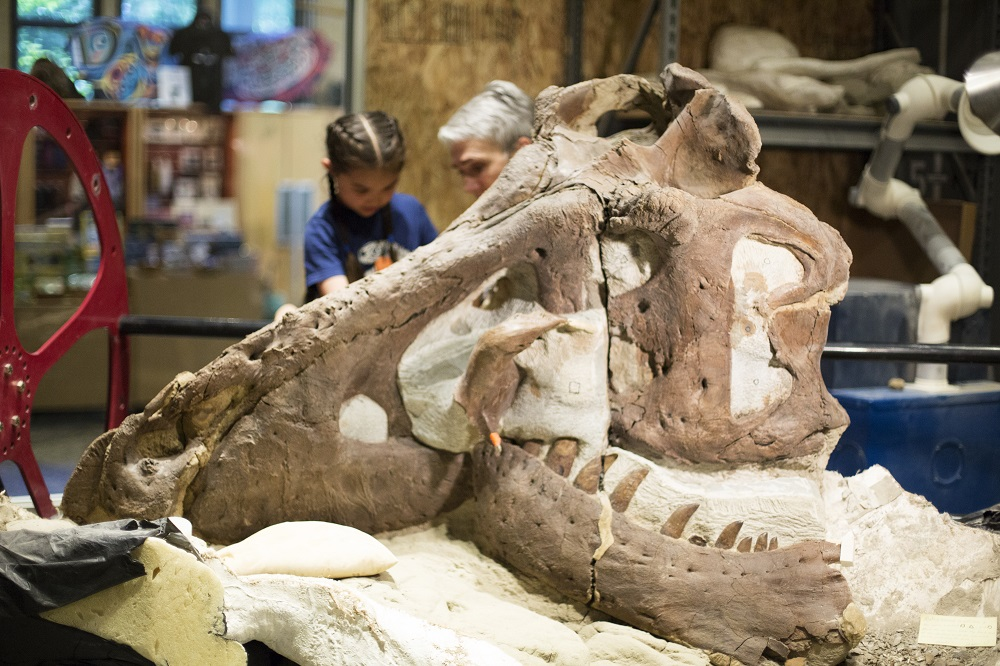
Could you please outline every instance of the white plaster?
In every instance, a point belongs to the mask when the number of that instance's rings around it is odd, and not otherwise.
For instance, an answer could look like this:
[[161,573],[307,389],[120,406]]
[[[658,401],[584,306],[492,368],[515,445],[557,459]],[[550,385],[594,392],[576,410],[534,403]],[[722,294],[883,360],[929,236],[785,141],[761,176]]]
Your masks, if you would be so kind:
[[575,439],[579,442],[578,453],[570,474],[575,475],[585,463],[605,449],[610,421],[610,410],[607,391],[607,346],[608,334],[606,312],[602,308],[566,315],[568,323],[547,332],[514,358],[523,373],[522,381],[511,406],[501,417],[501,433],[513,439],[538,439],[549,445],[556,439]]
[[[835,472],[826,472],[823,492],[830,520],[827,529],[827,539],[838,543],[848,531],[854,538],[853,563],[840,567],[851,588],[854,600],[874,628],[883,632],[917,628],[921,613],[966,616],[997,616],[1000,612],[1000,534],[963,525],[938,510],[922,497],[902,490],[885,468],[874,466],[854,477],[846,478]],[[882,503],[870,504],[871,494],[866,488],[878,488]]]
[[217,558],[208,561],[220,576],[225,590],[227,638],[241,642],[257,640],[300,666],[353,666],[357,664],[383,664],[389,666],[424,666],[429,663],[447,666],[515,666],[518,662],[493,645],[432,624],[364,597],[338,581],[279,574],[266,574],[238,577],[229,572]]
[[707,472],[662,468],[639,456],[621,449],[611,448],[607,451],[618,455],[618,459],[604,475],[604,487],[609,493],[630,472],[638,468],[650,470],[638,487],[624,515],[642,526],[658,532],[672,512],[684,504],[696,503],[700,505],[688,524],[682,536],[700,535],[712,543],[727,524],[736,521],[743,521],[740,537],[755,537],[764,532],[779,539],[779,546],[804,540],[825,538],[824,502],[817,484],[805,477],[785,476],[750,470],[715,470]]
[[610,380],[613,390],[619,394],[627,394],[634,390],[639,390],[648,385],[653,379],[653,375],[649,366],[647,354],[633,343],[615,336],[610,338],[609,363]]
[[599,621],[585,626],[580,633],[590,653],[591,663],[597,666],[710,666],[711,662],[708,654],[702,651],[689,648],[660,639],[630,626],[612,622]]
[[600,248],[609,297],[613,298],[628,292],[648,282],[662,262],[662,250],[656,246],[652,238],[647,234],[637,231],[625,234],[608,233],[601,237]]
[[587,650],[575,632],[588,608],[571,603],[548,590],[528,584],[519,576],[498,563],[483,556],[472,543],[457,540],[444,525],[420,531],[407,530],[381,537],[401,560],[390,572],[377,578],[346,579],[343,583],[377,603],[467,636],[488,641],[526,666],[576,666],[592,663]]
[[802,265],[789,250],[743,237],[734,247],[731,269],[731,275],[734,285],[734,314],[731,335],[730,410],[736,418],[766,409],[770,403],[783,401],[790,396],[793,384],[792,376],[785,368],[771,366],[773,356],[768,334],[768,326],[771,314],[767,301],[769,295],[781,286],[802,282],[804,271]]
[[896,499],[903,491],[896,480],[883,468],[877,466],[846,479],[848,486],[862,507],[869,510],[878,508]]
[[429,447],[458,453],[471,450],[483,437],[470,423],[464,409],[454,399],[455,391],[464,373],[475,344],[483,332],[498,325],[515,314],[536,312],[542,309],[534,300],[538,295],[533,270],[529,267],[504,270],[489,278],[459,305],[440,316],[423,329],[403,355],[398,366],[398,375],[401,397],[411,421],[414,436]]
[[370,398],[362,394],[358,394],[342,403],[339,416],[339,426],[341,434],[349,438],[368,443],[381,443],[387,441],[388,435],[388,421],[386,412],[380,405]]

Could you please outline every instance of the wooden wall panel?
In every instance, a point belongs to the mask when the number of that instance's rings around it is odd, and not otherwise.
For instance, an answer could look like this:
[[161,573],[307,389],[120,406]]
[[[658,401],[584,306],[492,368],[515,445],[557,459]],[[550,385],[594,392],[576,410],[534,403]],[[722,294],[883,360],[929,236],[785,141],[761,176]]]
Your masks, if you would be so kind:
[[[645,15],[649,0],[587,0],[584,4],[582,70],[585,79],[606,77],[621,73]],[[651,30],[643,43],[634,73],[655,74],[659,71],[659,15],[653,17]]]
[[457,108],[492,79],[509,79],[533,96],[549,85],[562,82],[563,68],[564,3],[532,0],[370,0],[367,18],[366,108],[383,110],[399,118],[407,143],[409,158],[398,188],[421,199],[437,227],[444,228],[474,200],[462,190],[460,178],[450,168],[448,156],[436,137],[439,128]]
[[291,254],[289,248],[278,245],[276,233],[276,201],[278,188],[283,180],[308,181],[316,186],[315,207],[329,196],[321,162],[325,155],[325,127],[343,112],[337,107],[306,107],[281,114],[253,112],[238,112],[234,117],[233,176],[239,206],[241,225],[246,241],[256,254],[261,274],[272,288],[291,302],[300,303],[305,291],[304,278],[298,266],[293,277]]

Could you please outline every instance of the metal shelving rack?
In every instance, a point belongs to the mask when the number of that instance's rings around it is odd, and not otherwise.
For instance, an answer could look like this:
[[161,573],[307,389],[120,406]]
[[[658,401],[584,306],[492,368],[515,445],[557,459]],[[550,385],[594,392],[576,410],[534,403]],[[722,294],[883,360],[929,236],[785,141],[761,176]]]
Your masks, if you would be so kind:
[[[851,150],[868,151],[873,149],[877,143],[883,120],[876,117],[790,113],[754,110],[752,114],[760,132],[763,145],[767,147],[804,149],[809,150]],[[963,139],[956,123],[944,121],[919,123],[905,147],[908,152],[947,152],[965,154],[976,154]]]

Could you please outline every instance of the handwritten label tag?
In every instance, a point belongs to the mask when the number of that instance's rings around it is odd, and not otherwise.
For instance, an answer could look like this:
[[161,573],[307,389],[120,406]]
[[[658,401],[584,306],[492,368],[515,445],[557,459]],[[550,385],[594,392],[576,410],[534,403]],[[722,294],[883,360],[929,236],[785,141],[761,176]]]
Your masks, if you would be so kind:
[[921,614],[917,643],[964,647],[991,647],[996,645],[997,639],[997,617],[968,617]]

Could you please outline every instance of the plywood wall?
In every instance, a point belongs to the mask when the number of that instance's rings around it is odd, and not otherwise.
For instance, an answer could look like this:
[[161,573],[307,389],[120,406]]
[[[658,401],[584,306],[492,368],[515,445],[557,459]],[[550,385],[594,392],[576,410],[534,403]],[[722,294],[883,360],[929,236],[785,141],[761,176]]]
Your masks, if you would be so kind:
[[[473,201],[463,192],[458,177],[450,169],[446,152],[436,139],[436,132],[452,112],[494,78],[509,79],[534,96],[548,85],[564,85],[566,2],[529,0],[372,0],[368,1],[365,96],[367,109],[381,109],[399,117],[406,135],[410,155],[400,188],[422,199],[437,227],[443,228]],[[707,66],[708,43],[716,27],[733,21],[777,29],[798,44],[803,55],[835,59],[858,57],[870,51],[874,32],[874,0],[845,0],[834,3],[816,0],[771,0],[767,2],[736,2],[732,0],[681,0],[679,30],[679,63],[696,68]],[[582,70],[585,79],[619,74],[638,31],[649,0],[588,0],[584,4]],[[641,53],[636,72],[654,75],[659,69],[658,17]],[[841,197],[841,192],[830,192],[829,197]]]
[[[621,73],[633,44],[636,40],[649,0],[585,1],[583,24],[582,74],[585,79],[606,77]],[[640,73],[656,73],[659,68],[659,17],[654,17],[652,27],[643,43],[640,57],[634,71]]]
[[458,176],[450,170],[447,153],[436,138],[437,130],[460,105],[494,79],[509,79],[533,96],[550,84],[562,82],[564,3],[532,0],[487,1],[479,0],[371,0],[368,5],[366,108],[381,109],[400,119],[408,147],[408,161],[399,188],[420,198],[435,224],[442,229],[472,202],[472,197],[463,192]]

